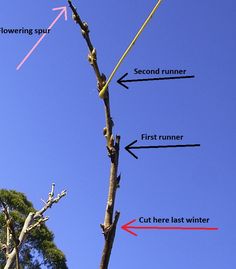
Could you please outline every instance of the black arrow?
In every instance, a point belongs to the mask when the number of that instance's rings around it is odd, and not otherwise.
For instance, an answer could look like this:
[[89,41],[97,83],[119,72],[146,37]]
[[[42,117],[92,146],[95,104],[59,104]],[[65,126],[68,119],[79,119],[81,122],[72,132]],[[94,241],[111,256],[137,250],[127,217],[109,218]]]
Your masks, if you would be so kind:
[[182,79],[186,79],[195,78],[195,76],[191,75],[193,76],[183,76],[167,77],[150,78],[142,79],[134,79],[124,80],[124,79],[128,74],[129,73],[125,73],[121,78],[117,80],[117,83],[124,87],[124,88],[129,89],[129,87],[125,84],[123,83],[132,82],[140,82],[149,81],[166,80],[171,80]]
[[153,146],[132,146],[138,141],[136,140],[134,141],[125,147],[125,148],[134,158],[138,159],[138,157],[130,150],[133,149],[148,149],[165,148],[170,148],[187,147],[198,147],[201,145],[199,144],[193,144],[177,145],[169,145]]

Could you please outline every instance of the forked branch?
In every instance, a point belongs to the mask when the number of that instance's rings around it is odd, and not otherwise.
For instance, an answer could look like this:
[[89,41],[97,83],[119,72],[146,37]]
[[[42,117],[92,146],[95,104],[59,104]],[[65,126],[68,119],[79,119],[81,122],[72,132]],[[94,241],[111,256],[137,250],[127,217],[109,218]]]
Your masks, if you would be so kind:
[[53,182],[51,191],[49,193],[47,202],[44,202],[44,206],[39,210],[35,212],[30,212],[26,218],[23,227],[17,236],[14,226],[14,221],[11,216],[7,206],[4,201],[0,200],[0,204],[5,217],[7,233],[6,243],[1,243],[2,250],[4,250],[6,258],[6,264],[4,269],[9,269],[16,263],[16,269],[20,268],[19,256],[19,252],[22,245],[31,231],[36,228],[39,227],[49,219],[48,217],[44,217],[43,214],[56,203],[58,203],[62,197],[66,196],[66,190],[63,191],[54,198],[54,193],[55,185]]

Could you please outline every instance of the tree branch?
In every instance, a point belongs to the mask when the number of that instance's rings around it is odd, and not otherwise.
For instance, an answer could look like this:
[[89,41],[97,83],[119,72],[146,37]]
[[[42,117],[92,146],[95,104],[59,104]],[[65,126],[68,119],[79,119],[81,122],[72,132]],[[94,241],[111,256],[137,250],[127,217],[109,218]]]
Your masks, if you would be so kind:
[[19,259],[19,252],[18,248],[19,242],[18,238],[17,238],[14,226],[14,222],[9,213],[9,209],[5,203],[1,200],[0,201],[0,202],[3,208],[3,210],[2,210],[4,214],[6,223],[6,244],[6,258],[8,258],[10,253],[11,239],[12,239],[14,246],[14,250],[16,254],[16,269],[18,269],[20,268]]
[[[103,98],[105,110],[105,118],[106,126],[103,130],[103,133],[106,139],[106,145],[111,162],[110,165],[110,169],[109,188],[106,208],[105,213],[104,222],[101,226],[103,234],[104,234],[105,242],[100,265],[100,269],[106,269],[108,268],[111,252],[113,246],[116,230],[116,228],[120,213],[116,211],[115,217],[113,217],[114,213],[115,200],[116,196],[116,192],[119,185],[120,177],[117,176],[118,172],[119,157],[120,143],[120,136],[114,137],[113,132],[113,127],[114,125],[111,114],[109,92],[108,88]],[[93,68],[95,72],[97,83],[98,92],[100,92],[106,84],[106,76],[100,73],[100,71],[97,60],[97,55],[96,50],[93,45],[90,38],[89,33],[89,28],[87,23],[82,21],[78,13],[71,0],[68,0],[68,4],[72,11],[74,21],[80,26],[82,33],[88,47],[89,53],[88,59]]]
[[13,241],[14,247],[11,251],[10,248],[10,242],[6,242],[6,253],[8,253],[8,255],[6,255],[6,264],[4,268],[5,269],[9,269],[15,262],[16,264],[16,269],[20,269],[19,256],[19,252],[20,248],[26,239],[27,235],[34,229],[37,227],[41,227],[39,226],[50,218],[46,217],[43,217],[43,215],[48,209],[52,207],[52,205],[60,201],[60,199],[66,195],[66,191],[65,190],[63,191],[54,198],[54,195],[55,185],[53,182],[51,192],[49,192],[48,199],[47,201],[42,208],[36,212],[30,212],[25,220],[23,227],[20,232],[19,237],[16,236],[16,233],[14,229],[13,221],[10,215],[4,202],[0,201],[3,207],[3,211],[5,215],[7,227],[9,227],[10,234]]

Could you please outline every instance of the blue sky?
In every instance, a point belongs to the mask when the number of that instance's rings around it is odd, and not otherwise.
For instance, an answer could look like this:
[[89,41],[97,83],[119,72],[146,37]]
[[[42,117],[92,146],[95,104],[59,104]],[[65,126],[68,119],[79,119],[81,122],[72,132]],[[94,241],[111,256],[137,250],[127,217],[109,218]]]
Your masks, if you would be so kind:
[[[157,13],[119,70],[110,87],[113,118],[115,122],[115,132],[121,135],[122,145],[120,156],[121,187],[117,195],[116,209],[122,211],[110,265],[110,269],[127,268],[149,268],[234,269],[236,265],[235,254],[236,237],[235,232],[235,175],[235,100],[235,49],[236,43],[235,19],[236,1],[193,1],[181,0],[176,1],[164,1]],[[0,106],[0,177],[1,187],[24,192],[38,209],[41,205],[40,198],[46,198],[51,183],[55,181],[57,190],[68,189],[68,197],[48,212],[49,217],[48,226],[54,232],[57,245],[66,254],[69,268],[98,268],[104,241],[98,224],[103,222],[108,184],[109,166],[102,130],[105,124],[103,106],[97,95],[95,76],[87,61],[87,48],[77,25],[73,22],[69,11],[68,22],[60,19],[22,68],[18,72],[15,68],[37,41],[38,35],[0,35],[0,71],[1,75]],[[88,22],[102,72],[109,75],[121,55],[156,2],[151,0],[105,1],[74,1],[83,20]],[[0,27],[47,28],[59,13],[51,8],[65,5],[66,1],[59,0],[25,1],[8,1],[1,4],[0,15]],[[120,226],[140,216],[151,217],[210,217],[209,226],[221,228],[218,232],[174,231],[138,231],[139,236],[135,237],[121,230]],[[156,134],[184,135],[183,143],[201,143],[201,148],[149,150],[136,152],[140,158],[136,161],[123,148],[137,138],[139,144],[154,145],[159,142],[140,141],[141,133]],[[187,75],[195,75],[196,79],[173,81],[149,82],[132,84],[128,91],[117,84],[116,80],[128,71],[130,78],[144,78],[133,74],[134,68],[147,69],[187,69]]]

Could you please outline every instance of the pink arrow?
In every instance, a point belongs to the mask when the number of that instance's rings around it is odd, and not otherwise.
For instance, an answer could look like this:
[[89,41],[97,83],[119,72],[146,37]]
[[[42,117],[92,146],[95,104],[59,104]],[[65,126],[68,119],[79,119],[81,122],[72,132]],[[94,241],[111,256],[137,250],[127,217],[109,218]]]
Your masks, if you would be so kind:
[[[16,70],[19,70],[22,66],[24,64],[34,51],[44,38],[46,35],[46,33],[44,33],[40,38],[29,52],[17,67]],[[61,7],[54,8],[51,10],[61,10],[61,11],[55,19],[48,28],[48,30],[51,30],[52,28],[62,15],[64,14],[65,18],[66,21],[67,19],[67,8],[68,7],[65,6]]]

